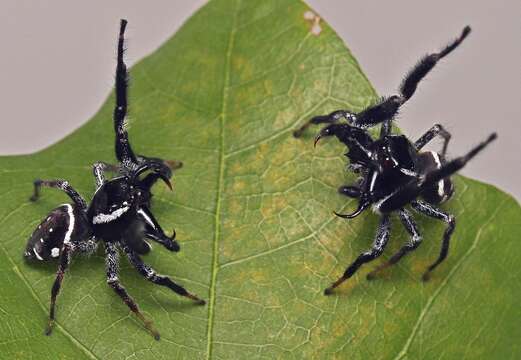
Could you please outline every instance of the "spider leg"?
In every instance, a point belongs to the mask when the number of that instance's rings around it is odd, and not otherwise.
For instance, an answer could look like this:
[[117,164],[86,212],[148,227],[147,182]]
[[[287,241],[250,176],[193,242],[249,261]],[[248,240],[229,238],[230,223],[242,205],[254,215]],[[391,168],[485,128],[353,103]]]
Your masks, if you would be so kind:
[[305,123],[299,128],[293,132],[295,138],[301,137],[304,132],[310,125],[315,124],[330,124],[338,122],[340,119],[344,118],[351,122],[353,114],[345,110],[338,110],[326,115],[321,115],[313,117],[309,121]]
[[30,199],[32,201],[37,201],[40,195],[40,188],[43,186],[54,188],[58,188],[64,191],[73,201],[80,209],[85,210],[87,209],[87,203],[79,193],[74,189],[70,185],[68,181],[59,179],[60,180],[46,180],[36,179],[34,182],[34,192]]
[[127,20],[121,20],[117,51],[117,59],[115,88],[116,98],[116,104],[113,115],[114,119],[114,124],[116,135],[115,147],[116,149],[116,158],[127,168],[133,168],[137,163],[136,157],[130,145],[126,128],[125,119],[127,112],[127,101],[128,73],[127,68],[123,58],[125,49],[124,48],[124,34],[127,23]]
[[416,224],[409,211],[402,208],[399,212],[400,219],[402,223],[411,237],[410,241],[401,247],[399,251],[392,256],[388,261],[382,264],[376,268],[367,275],[367,280],[372,280],[376,277],[378,273],[384,269],[393,265],[400,261],[401,258],[408,253],[416,249],[420,245],[422,241],[422,237],[419,232]]
[[391,121],[403,104],[413,96],[419,83],[435,66],[439,61],[460,45],[463,40],[467,37],[471,30],[467,25],[463,30],[460,36],[455,40],[446,46],[439,52],[426,55],[409,71],[399,88],[400,95],[396,95],[383,99],[379,102],[356,115],[356,120],[353,125],[363,128],[370,127],[382,123],[380,134],[380,138],[390,134],[391,128]]
[[400,92],[402,95],[404,102],[411,98],[415,92],[418,84],[435,66],[438,62],[440,60],[457,48],[468,35],[472,29],[467,25],[463,30],[459,37],[439,51],[438,53],[429,54],[420,59],[420,60],[408,73],[400,86]]
[[116,246],[114,243],[109,242],[105,242],[106,260],[107,283],[118,295],[130,309],[143,323],[146,329],[150,331],[156,340],[160,340],[160,334],[154,327],[152,321],[144,317],[144,316],[140,311],[137,304],[130,296],[121,284],[119,280],[118,274],[119,258]]
[[74,242],[74,251],[86,254],[90,254],[94,253],[97,249],[98,245],[98,242],[94,236],[78,242]]
[[199,298],[195,295],[190,293],[183,287],[177,284],[169,278],[169,277],[157,274],[149,265],[145,264],[139,256],[133,250],[126,246],[123,247],[123,248],[131,264],[135,267],[137,271],[149,281],[155,284],[160,285],[167,287],[179,295],[186,297],[194,301],[199,305],[204,305],[205,301]]
[[375,259],[381,255],[388,241],[390,233],[390,216],[387,214],[383,214],[381,218],[375,240],[371,249],[359,255],[355,261],[345,270],[344,274],[329,287],[325,289],[324,294],[329,296],[333,291],[333,289],[337,287],[355,274],[358,269],[364,264],[369,262]]
[[414,143],[414,147],[418,150],[422,148],[434,138],[434,137],[439,136],[443,138],[443,146],[441,154],[445,158],[446,151],[451,137],[451,134],[439,124],[436,124],[423,135]]
[[98,189],[105,183],[106,179],[105,175],[105,171],[109,170],[107,171],[113,170],[109,167],[114,165],[112,165],[102,162],[96,162],[93,166],[92,170],[95,178],[96,185],[96,189]]
[[55,307],[56,299],[60,291],[62,281],[66,271],[70,263],[71,257],[73,250],[73,246],[69,243],[63,245],[61,254],[59,260],[59,266],[57,271],[55,280],[51,292],[51,297],[49,319],[47,327],[45,331],[45,335],[51,335],[52,329],[55,319]]
[[165,234],[163,230],[153,215],[150,211],[147,206],[143,206],[138,209],[138,214],[142,217],[145,222],[145,235],[149,238],[157,242],[162,245],[169,250],[176,252],[180,250],[180,247],[178,243],[175,239],[176,234],[174,229],[173,234],[170,238]]
[[411,202],[411,206],[418,212],[423,214],[443,221],[447,223],[447,227],[444,233],[443,238],[442,247],[438,259],[428,267],[427,271],[422,276],[423,281],[428,281],[430,277],[430,273],[447,257],[450,243],[450,239],[453,232],[456,224],[454,216],[446,213],[439,209],[421,200]]
[[339,193],[350,198],[360,198],[361,194],[361,190],[360,188],[355,186],[344,185],[340,187],[339,186],[338,191]]

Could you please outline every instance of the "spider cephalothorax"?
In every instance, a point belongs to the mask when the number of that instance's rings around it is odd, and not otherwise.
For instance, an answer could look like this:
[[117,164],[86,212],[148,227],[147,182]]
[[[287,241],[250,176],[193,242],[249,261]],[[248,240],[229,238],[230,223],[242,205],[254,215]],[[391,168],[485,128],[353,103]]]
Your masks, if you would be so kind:
[[[159,334],[154,328],[151,321],[146,319],[139,310],[137,305],[120,283],[118,277],[118,248],[124,251],[130,263],[149,281],[169,288],[178,294],[191,299],[200,304],[206,303],[166,276],[159,275],[149,266],[142,261],[139,255],[148,252],[150,247],[143,237],[153,239],[172,251],[178,251],[179,247],[175,239],[175,230],[171,237],[166,236],[150,211],[151,188],[160,178],[172,189],[169,179],[175,163],[134,154],[130,146],[124,123],[126,108],[127,71],[123,59],[123,37],[126,21],[122,19],[118,47],[118,64],[116,72],[116,107],[114,113],[116,132],[116,153],[120,164],[112,165],[100,162],[94,165],[93,170],[96,182],[96,191],[89,205],[65,180],[35,180],[32,201],[38,200],[41,186],[58,188],[66,192],[73,201],[73,204],[65,204],[53,210],[38,226],[29,239],[24,254],[27,259],[36,259],[43,261],[53,258],[59,258],[59,266],[51,294],[50,318],[46,333],[50,334],[55,316],[55,301],[60,289],[62,280],[73,254],[78,253],[93,253],[100,241],[105,245],[107,282],[153,334],[159,340]],[[105,175],[106,170],[116,171],[119,176],[107,181]]]
[[[411,238],[404,246],[385,263],[369,274],[367,279],[373,279],[378,271],[396,263],[405,255],[418,247],[422,239],[410,212],[405,208],[408,204],[417,212],[443,221],[447,223],[439,258],[424,272],[423,279],[427,280],[431,271],[447,257],[450,239],[455,227],[455,217],[435,207],[450,198],[454,191],[450,176],[459,170],[473,157],[497,137],[494,133],[464,156],[448,161],[445,156],[450,134],[439,124],[435,125],[415,142],[411,142],[406,136],[391,134],[391,122],[401,106],[413,95],[418,84],[436,64],[439,60],[455,49],[470,32],[470,28],[466,26],[460,37],[437,53],[427,55],[409,72],[400,87],[400,94],[386,98],[358,113],[341,110],[313,118],[294,133],[297,138],[312,124],[329,124],[319,132],[315,139],[315,146],[321,138],[335,136],[350,149],[346,155],[350,162],[350,167],[361,175],[356,186],[341,186],[338,191],[345,196],[358,199],[358,208],[350,214],[334,214],[347,219],[355,218],[370,206],[381,218],[376,237],[371,249],[359,255],[338,280],[325,290],[325,294],[330,294],[333,289],[355,274],[362,265],[375,259],[381,255],[388,241],[390,233],[390,213],[397,213]],[[422,151],[422,148],[436,136],[440,136],[444,139],[443,150],[439,153],[432,151]],[[381,124],[379,139],[374,139],[366,129]]]
[[189,292],[166,276],[159,275],[149,266],[142,261],[136,248],[146,233],[146,222],[140,214],[143,193],[140,187],[139,175],[148,170],[153,169],[153,165],[145,164],[126,175],[98,183],[98,188],[88,207],[85,200],[65,180],[35,180],[35,194],[32,199],[38,198],[40,186],[59,188],[66,192],[73,201],[73,204],[65,204],[53,210],[38,226],[29,239],[24,256],[29,259],[47,260],[52,257],[59,257],[59,267],[51,294],[50,318],[46,333],[50,334],[55,316],[55,301],[60,289],[62,280],[74,253],[91,253],[95,251],[99,242],[104,243],[106,259],[107,282],[153,334],[159,340],[159,333],[154,329],[151,321],[144,318],[137,305],[119,282],[118,273],[118,248],[124,251],[130,262],[140,274],[153,283],[166,286],[178,294],[189,298],[201,304],[205,302]]

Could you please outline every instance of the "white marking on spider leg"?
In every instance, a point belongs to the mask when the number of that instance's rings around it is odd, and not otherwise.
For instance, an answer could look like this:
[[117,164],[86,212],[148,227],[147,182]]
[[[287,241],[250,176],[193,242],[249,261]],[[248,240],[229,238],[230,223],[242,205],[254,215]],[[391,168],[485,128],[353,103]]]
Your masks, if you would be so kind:
[[100,187],[104,182],[103,170],[102,165],[98,164],[96,164],[94,168],[94,173],[96,177],[98,189]]
[[139,209],[138,212],[145,220],[147,223],[155,229],[156,229],[155,225],[152,221],[150,217],[141,209]]
[[93,224],[107,223],[115,220],[120,217],[131,208],[127,206],[118,209],[114,211],[109,214],[100,214],[96,215],[93,219]]
[[146,275],[145,275],[147,279],[150,279],[154,277],[155,276],[155,272],[152,268],[148,267],[145,267],[144,269],[146,273]]
[[60,249],[56,247],[52,249],[51,252],[51,256],[54,257],[58,257],[60,252]]
[[33,252],[38,260],[43,261],[43,259],[37,252],[35,248],[33,248]]
[[69,225],[66,233],[64,239],[64,244],[69,244],[70,242],[71,236],[74,229],[75,223],[75,218],[73,212],[72,206],[69,204],[65,204],[66,208],[67,206],[67,210],[69,217]]

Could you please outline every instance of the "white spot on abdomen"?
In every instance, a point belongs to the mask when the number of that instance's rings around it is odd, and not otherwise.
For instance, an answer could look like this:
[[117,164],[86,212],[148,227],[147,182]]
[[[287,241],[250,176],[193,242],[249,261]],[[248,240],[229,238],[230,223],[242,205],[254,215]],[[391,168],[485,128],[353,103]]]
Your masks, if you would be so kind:
[[75,218],[73,212],[72,206],[69,204],[65,204],[66,208],[67,206],[67,210],[69,217],[69,225],[66,233],[64,239],[64,244],[66,244],[70,243],[70,239],[73,231],[74,229],[75,222]]
[[[438,153],[434,152],[435,151],[430,151],[430,153],[436,164],[436,168],[439,169],[442,167],[441,161]],[[437,191],[439,196],[443,198],[444,196],[444,180],[440,180],[438,183],[438,187]]]
[[60,249],[56,247],[52,249],[51,252],[51,256],[54,257],[58,257],[60,252]]

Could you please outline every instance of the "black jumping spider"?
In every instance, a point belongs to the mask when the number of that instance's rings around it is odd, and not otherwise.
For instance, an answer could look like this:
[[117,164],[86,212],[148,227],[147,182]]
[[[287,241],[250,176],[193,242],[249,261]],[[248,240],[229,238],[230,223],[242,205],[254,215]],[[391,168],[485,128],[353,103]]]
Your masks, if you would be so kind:
[[[64,180],[35,180],[35,193],[31,198],[34,202],[39,196],[41,186],[60,188],[72,199],[73,204],[64,204],[55,209],[41,222],[28,240],[24,256],[28,259],[46,260],[59,257],[59,266],[51,294],[50,315],[46,333],[50,335],[55,317],[55,302],[65,273],[70,263],[72,255],[76,253],[93,253],[100,241],[105,245],[107,282],[158,340],[160,335],[154,328],[151,321],[145,318],[134,301],[119,282],[118,273],[119,254],[118,247],[122,249],[130,262],[140,274],[153,283],[167,287],[178,294],[191,299],[200,304],[206,304],[203,300],[192,294],[166,276],[159,275],[149,266],[142,261],[139,254],[149,250],[142,237],[146,236],[161,243],[170,250],[178,250],[173,239],[164,234],[148,209],[151,195],[150,188],[158,179],[162,179],[171,189],[169,179],[172,170],[164,160],[133,155],[125,131],[120,131],[116,138],[116,150],[121,164],[114,168],[121,174],[110,180],[105,180],[104,169],[110,165],[98,163],[93,167],[97,188],[90,205]],[[123,46],[123,37],[126,21],[122,20],[118,48],[118,64],[116,80],[116,108],[114,116],[117,130],[120,123],[121,130],[126,110],[126,69],[122,60]],[[142,179],[139,177],[146,172],[150,172]]]
[[[416,141],[412,142],[404,136],[391,134],[392,121],[399,109],[414,93],[418,84],[436,64],[440,60],[455,49],[470,32],[470,27],[465,27],[460,37],[437,53],[425,55],[407,75],[400,86],[399,94],[386,98],[358,113],[353,113],[343,110],[335,111],[327,115],[314,117],[293,134],[298,138],[310,124],[330,124],[321,130],[315,139],[315,144],[323,137],[335,136],[350,149],[346,155],[350,162],[350,168],[361,175],[360,183],[355,186],[341,186],[338,191],[347,197],[360,199],[358,207],[352,214],[335,214],[343,218],[350,219],[357,216],[370,206],[381,218],[376,237],[371,249],[359,255],[353,263],[349,265],[342,276],[324,291],[326,295],[346,280],[353,276],[362,265],[375,259],[381,255],[388,241],[390,233],[390,214],[397,212],[411,239],[385,263],[368,274],[367,279],[373,279],[378,271],[396,263],[409,252],[414,250],[420,245],[422,238],[410,212],[403,207],[409,204],[417,212],[446,222],[447,226],[443,238],[441,251],[436,261],[429,266],[422,279],[427,281],[430,273],[447,257],[451,235],[455,228],[454,216],[446,213],[435,206],[444,202],[452,196],[454,190],[450,176],[459,170],[472,158],[496,138],[495,132],[463,156],[447,162],[445,157],[450,135],[441,125],[435,125]],[[445,139],[441,153],[420,150],[437,135]],[[381,124],[379,138],[375,141],[366,129]],[[347,122],[339,122],[343,117]]]

